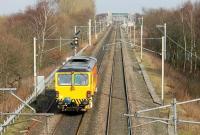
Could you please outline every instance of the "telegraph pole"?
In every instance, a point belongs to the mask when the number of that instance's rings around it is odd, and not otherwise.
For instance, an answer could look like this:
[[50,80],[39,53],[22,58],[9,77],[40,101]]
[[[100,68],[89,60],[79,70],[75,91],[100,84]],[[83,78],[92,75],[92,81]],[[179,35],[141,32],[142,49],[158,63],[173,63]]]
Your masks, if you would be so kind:
[[162,98],[162,103],[164,106],[164,62],[166,59],[166,40],[167,36],[166,31],[166,23],[163,25],[156,25],[157,28],[163,27],[164,29],[164,36],[162,38],[162,86],[161,84],[162,88],[162,93],[161,100]]
[[101,25],[101,21],[99,22],[100,26],[100,33],[102,30],[101,26],[102,27]]
[[135,33],[136,27],[134,23],[134,25],[134,47],[135,45]]
[[141,23],[141,61],[142,63],[143,55],[143,17],[140,19],[142,20]]
[[89,46],[91,46],[92,45],[91,40],[91,19],[89,19],[89,29],[88,27],[89,31],[88,33],[89,35]]
[[132,30],[130,25],[130,42],[132,38],[131,39],[132,35]]
[[161,81],[162,85],[161,83],[162,89],[162,95],[161,97],[162,101],[163,106],[164,104],[164,56],[165,52],[164,47],[165,41],[165,37],[162,37],[162,83]]
[[77,52],[77,47],[75,45],[74,52],[74,56],[76,56]]
[[97,39],[97,32],[96,23],[96,19],[94,25],[95,23],[95,39]]
[[60,37],[60,54],[62,50],[62,37]]
[[[75,45],[74,52],[74,56],[76,56],[77,52],[77,47]],[[75,26],[75,31],[74,31],[76,35],[77,31],[77,26]]]
[[166,48],[167,44],[166,46],[167,42],[167,26],[165,22],[164,25],[156,25],[157,28],[164,28],[164,35],[165,39],[164,44],[164,52],[165,50],[164,55],[164,59],[166,60],[167,59],[166,54]]
[[78,32],[77,31],[77,26],[75,26],[74,29],[74,33]]
[[37,40],[35,36],[34,38],[34,85],[35,99],[37,96],[37,68],[36,70],[37,62],[37,55],[36,52],[37,54],[36,47],[36,42]]
[[167,44],[166,46],[167,42],[167,30],[166,26],[167,28],[166,23],[164,23],[164,35],[165,39],[164,50],[165,51],[164,56],[165,61],[167,57],[166,56],[166,48]]
[[177,135],[177,111],[176,100],[174,97],[172,105],[173,111],[173,121],[174,131],[174,135]]

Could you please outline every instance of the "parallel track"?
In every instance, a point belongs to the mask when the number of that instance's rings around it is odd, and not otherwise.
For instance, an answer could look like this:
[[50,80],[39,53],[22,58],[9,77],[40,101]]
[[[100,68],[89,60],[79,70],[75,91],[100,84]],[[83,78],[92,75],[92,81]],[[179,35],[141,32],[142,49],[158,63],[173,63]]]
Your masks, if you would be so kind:
[[[117,97],[114,97],[114,92],[118,90],[113,88],[118,88],[116,87],[117,83],[116,82],[120,75],[121,73],[121,78],[123,82],[117,85],[123,85],[124,94],[124,98],[120,99],[126,102],[124,107],[126,110],[125,114],[126,113],[129,113],[129,107],[127,91],[126,77],[125,74],[124,62],[122,46],[121,42],[119,46],[118,46],[115,46],[115,50],[113,58],[112,71],[111,79],[110,90],[109,100],[108,107],[107,115],[106,130],[105,135],[113,134],[110,128],[112,126],[114,126],[110,124],[113,123],[114,123],[112,119],[112,115],[116,115],[117,114],[112,114],[112,109],[115,108],[116,104],[113,103],[116,101],[112,100]],[[131,126],[131,122],[129,118],[127,118],[127,132],[130,135],[132,134]],[[121,57],[121,63],[120,65],[118,60],[117,62],[117,57]],[[122,70],[122,73],[119,72],[119,66]],[[117,34],[119,38],[120,36],[120,32],[118,31],[119,33]],[[118,48],[118,47],[121,49],[119,51]],[[117,54],[117,50],[118,52]]]

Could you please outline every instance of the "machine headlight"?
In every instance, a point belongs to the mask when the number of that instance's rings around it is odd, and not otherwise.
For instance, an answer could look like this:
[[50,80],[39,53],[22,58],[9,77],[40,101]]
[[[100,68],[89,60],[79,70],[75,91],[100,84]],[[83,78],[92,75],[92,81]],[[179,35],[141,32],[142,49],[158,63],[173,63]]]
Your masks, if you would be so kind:
[[91,95],[91,91],[87,91],[86,96],[88,98],[89,98],[93,95]]
[[65,97],[67,98],[63,98],[65,99],[63,100],[65,104],[70,104],[71,102],[71,101],[70,97]]

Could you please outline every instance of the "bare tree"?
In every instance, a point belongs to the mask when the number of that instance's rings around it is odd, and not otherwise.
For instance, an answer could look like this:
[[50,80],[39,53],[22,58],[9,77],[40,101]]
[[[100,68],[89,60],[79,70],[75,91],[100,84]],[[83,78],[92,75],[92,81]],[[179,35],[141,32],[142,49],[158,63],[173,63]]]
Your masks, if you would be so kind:
[[184,18],[184,10],[182,7],[180,15],[181,17],[182,29],[184,41],[184,61],[183,72],[187,71],[186,70],[186,66],[187,56],[187,42],[185,29]]
[[195,44],[195,40],[194,25],[193,11],[193,7],[192,4],[189,12],[190,14],[190,25],[191,39],[191,46],[190,50],[191,54],[190,61],[190,73],[192,73],[193,69],[193,51]]
[[32,28],[34,29],[36,36],[37,34],[37,39],[42,42],[39,42],[38,47],[39,65],[40,66],[42,66],[43,55],[45,47],[45,38],[48,38],[52,36],[57,32],[55,19],[55,15],[53,7],[50,7],[51,4],[45,0],[38,3],[35,10],[34,9],[29,11],[31,19]]

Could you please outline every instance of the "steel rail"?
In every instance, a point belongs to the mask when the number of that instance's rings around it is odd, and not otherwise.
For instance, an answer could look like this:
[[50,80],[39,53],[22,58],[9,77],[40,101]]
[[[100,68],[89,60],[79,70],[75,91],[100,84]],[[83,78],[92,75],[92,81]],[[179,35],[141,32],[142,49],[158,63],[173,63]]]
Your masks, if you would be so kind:
[[[113,61],[112,68],[111,82],[110,87],[110,92],[109,97],[108,108],[107,117],[106,126],[106,130],[105,134],[108,135],[109,135],[110,118],[111,116],[112,100],[113,96],[112,98],[113,88],[114,73],[115,65],[116,65],[115,62],[116,51],[114,51]],[[128,89],[126,81],[126,77],[124,63],[123,50],[122,43],[118,43],[120,44],[120,48],[121,58],[122,64],[123,78],[125,96],[126,104],[127,113],[129,113],[129,106],[128,97],[127,93],[128,95],[127,89]],[[128,129],[127,127],[128,133],[130,135],[132,135],[132,130],[131,126],[132,126],[130,118],[128,118],[127,121]],[[121,38],[121,33],[119,33],[119,34]],[[113,49],[116,49],[116,45],[115,48]]]
[[[113,84],[114,73],[115,63],[115,57],[116,53],[115,55],[116,51],[114,51],[113,59],[112,66],[111,82],[110,84],[109,99],[108,106],[107,117],[106,126],[106,130],[105,134],[108,135],[109,135],[109,131],[110,121],[111,112],[112,100]],[[116,37],[116,32],[115,34],[115,39]]]
[[[124,59],[123,48],[122,43],[120,43],[121,47],[122,62],[123,64],[122,63],[123,71],[124,78],[125,92],[126,99],[127,109],[127,113],[130,113],[130,107],[128,99],[128,92],[127,89],[128,91],[128,86],[126,82],[127,82],[127,81],[125,70],[124,64],[125,65],[124,61],[125,63]],[[132,135],[133,131],[132,130],[132,124],[131,119],[129,116],[127,120],[128,128],[128,135]],[[122,32],[121,34],[121,28],[120,31],[120,39],[122,35],[121,36]]]

